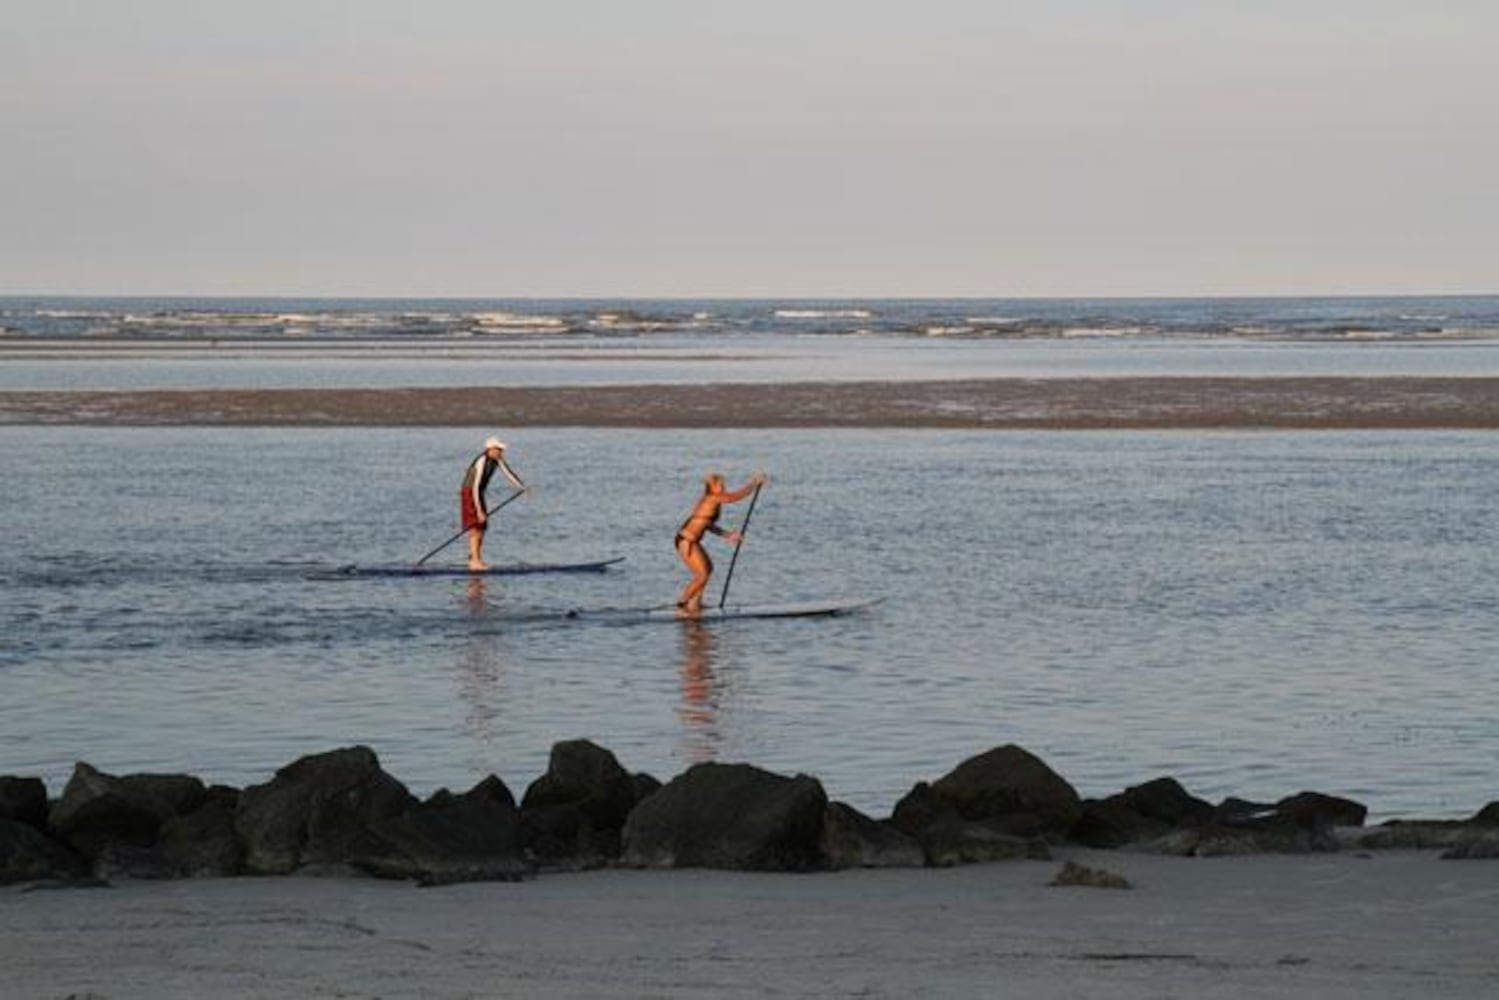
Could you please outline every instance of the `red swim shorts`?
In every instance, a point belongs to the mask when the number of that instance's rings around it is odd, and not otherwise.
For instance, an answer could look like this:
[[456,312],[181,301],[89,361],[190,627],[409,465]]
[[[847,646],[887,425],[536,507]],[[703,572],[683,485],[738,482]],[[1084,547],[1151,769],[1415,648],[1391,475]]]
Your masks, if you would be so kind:
[[461,523],[464,530],[470,530],[485,531],[488,525],[480,520],[480,512],[471,491],[465,489],[460,491]]

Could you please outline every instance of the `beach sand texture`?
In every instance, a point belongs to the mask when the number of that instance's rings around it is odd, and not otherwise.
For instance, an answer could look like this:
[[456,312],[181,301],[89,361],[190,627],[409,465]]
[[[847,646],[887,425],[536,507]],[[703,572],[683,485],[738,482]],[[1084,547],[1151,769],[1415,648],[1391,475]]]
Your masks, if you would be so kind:
[[569,387],[88,391],[21,391],[0,393],[0,424],[335,426],[865,427],[1058,429],[1243,428],[1499,428],[1499,379],[1480,377],[1307,377],[1303,378],[1133,377],[1125,378],[990,379],[946,381],[746,383]]
[[697,997],[765,996],[1114,998],[1487,998],[1499,995],[1499,954],[1493,947],[1493,922],[1499,914],[1499,865],[1443,860],[1424,852],[1190,859],[1078,850],[1060,855],[1125,875],[1133,889],[1048,888],[1060,862],[1014,862],[960,867],[787,875],[699,871],[606,871],[425,890],[398,883],[349,878],[283,878],[121,883],[114,888],[0,893],[0,961],[6,997]]

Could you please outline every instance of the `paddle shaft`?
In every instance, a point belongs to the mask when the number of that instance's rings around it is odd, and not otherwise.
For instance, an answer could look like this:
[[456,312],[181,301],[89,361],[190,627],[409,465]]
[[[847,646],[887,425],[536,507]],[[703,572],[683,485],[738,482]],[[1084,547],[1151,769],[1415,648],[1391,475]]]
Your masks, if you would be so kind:
[[730,563],[725,575],[725,579],[718,606],[721,610],[725,606],[726,600],[740,548],[748,528],[763,484],[757,484],[743,522],[738,530],[739,538],[735,544]]
[[[463,537],[470,529],[464,528],[422,557],[415,563],[415,567],[420,567],[427,561],[457,540]],[[486,516],[492,516],[506,506],[521,496],[526,491],[522,490],[515,490],[512,494],[495,506],[486,510]]]

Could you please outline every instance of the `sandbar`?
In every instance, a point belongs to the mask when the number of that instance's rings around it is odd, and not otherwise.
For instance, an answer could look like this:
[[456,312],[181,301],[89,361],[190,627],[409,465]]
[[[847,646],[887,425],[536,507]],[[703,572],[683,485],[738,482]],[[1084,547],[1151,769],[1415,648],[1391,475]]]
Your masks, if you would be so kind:
[[1000,379],[515,387],[154,390],[132,391],[0,391],[0,424],[304,426],[539,426],[695,428],[1202,429],[1222,428],[1375,429],[1499,428],[1499,377],[1197,377]]

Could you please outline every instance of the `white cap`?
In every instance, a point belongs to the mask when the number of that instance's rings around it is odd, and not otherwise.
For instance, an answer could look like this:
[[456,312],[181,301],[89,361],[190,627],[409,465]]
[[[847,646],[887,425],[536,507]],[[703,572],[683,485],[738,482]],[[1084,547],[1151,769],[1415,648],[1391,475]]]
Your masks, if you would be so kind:
[[506,444],[502,441],[495,437],[489,437],[484,444],[485,451],[492,448],[506,450]]

